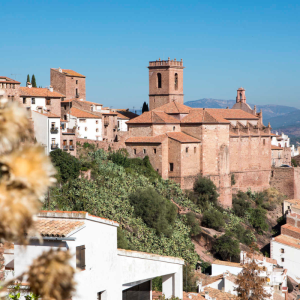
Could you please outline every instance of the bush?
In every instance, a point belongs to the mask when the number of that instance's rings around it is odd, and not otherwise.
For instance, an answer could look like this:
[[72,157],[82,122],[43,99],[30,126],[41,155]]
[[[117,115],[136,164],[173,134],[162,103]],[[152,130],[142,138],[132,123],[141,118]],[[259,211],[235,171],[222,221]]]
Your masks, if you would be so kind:
[[153,279],[152,280],[152,291],[157,291],[162,292],[162,277],[160,276],[161,277],[157,277]]
[[57,175],[58,182],[59,181],[67,182],[69,179],[74,179],[78,178],[80,169],[81,167],[80,161],[75,157],[66,152],[65,152],[60,149],[57,149],[51,152],[50,151],[50,156],[53,163],[57,169],[58,174]]
[[157,235],[163,234],[169,237],[171,236],[173,231],[172,227],[174,224],[177,213],[177,209],[175,205],[171,202],[167,200],[157,193],[153,188],[149,187],[149,188],[142,190],[137,190],[137,192],[129,196],[130,203],[134,207],[135,215],[142,218],[145,223],[156,230]]
[[240,217],[245,217],[246,213],[250,208],[250,203],[245,199],[247,199],[246,194],[239,191],[236,197],[233,198],[233,213]]
[[235,239],[234,238],[232,234],[228,232],[226,232],[226,233],[217,239],[216,242],[213,247],[213,250],[217,256],[219,256],[222,260],[239,261],[240,248],[239,247],[239,242]]
[[190,236],[194,236],[199,234],[201,231],[201,229],[199,225],[199,221],[196,217],[194,213],[190,212],[186,214],[186,223],[190,228],[191,226],[190,235]]
[[235,185],[236,183],[235,179],[235,175],[233,173],[231,176],[231,186]]
[[268,230],[269,227],[265,220],[266,220],[266,210],[260,207],[258,207],[258,208],[250,210],[250,216],[249,220],[251,224],[256,230],[259,234],[263,234],[263,232]]
[[218,230],[222,229],[225,225],[225,224],[222,213],[216,210],[210,210],[204,212],[202,220],[202,226],[213,229]]
[[241,224],[237,224],[234,229],[233,232],[236,238],[243,244],[250,246],[252,243],[253,242],[252,233],[249,229],[245,229]]
[[197,196],[197,203],[195,203],[201,207],[205,207],[208,203],[217,204],[218,199],[219,195],[217,192],[217,189],[215,185],[209,178],[200,176],[195,181],[193,189]]
[[117,247],[121,249],[131,250],[130,249],[130,248],[128,240],[127,240],[123,230],[119,227],[117,229]]

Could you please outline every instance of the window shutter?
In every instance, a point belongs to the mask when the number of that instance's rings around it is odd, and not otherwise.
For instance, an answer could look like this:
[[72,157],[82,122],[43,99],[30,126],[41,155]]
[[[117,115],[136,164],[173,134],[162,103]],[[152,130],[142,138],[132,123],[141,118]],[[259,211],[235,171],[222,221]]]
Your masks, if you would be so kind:
[[76,247],[76,267],[82,270],[85,269],[85,246],[84,245]]
[[85,248],[86,250],[85,246],[81,246],[81,268],[82,270],[85,269],[85,265],[86,267],[85,262]]

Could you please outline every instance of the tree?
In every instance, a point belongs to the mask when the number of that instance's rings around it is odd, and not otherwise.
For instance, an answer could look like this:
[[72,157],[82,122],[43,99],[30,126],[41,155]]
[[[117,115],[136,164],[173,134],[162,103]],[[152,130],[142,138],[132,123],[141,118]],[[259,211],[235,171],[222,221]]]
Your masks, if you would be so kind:
[[34,73],[32,76],[32,80],[31,81],[32,87],[36,87],[35,88],[37,87],[36,81]]
[[293,167],[297,167],[298,166],[297,162],[293,157],[291,160],[291,163]]
[[226,233],[218,238],[215,243],[213,247],[213,250],[217,256],[218,256],[223,260],[238,261],[240,252],[239,243],[233,236],[234,235],[230,232],[226,232]]
[[149,108],[147,103],[145,102],[144,101],[142,108],[142,113],[147,112],[145,111],[149,111]]
[[217,210],[208,210],[203,213],[202,222],[201,221],[202,226],[209,228],[212,228],[216,230],[219,230],[226,225],[225,224],[223,217],[223,214]]
[[199,220],[198,220],[193,212],[190,212],[186,214],[186,221],[187,225],[191,227],[190,234],[190,236],[194,236],[199,234],[201,231],[200,225],[199,224]]
[[199,176],[196,180],[193,187],[194,191],[197,195],[197,204],[201,207],[203,208],[209,203],[217,204],[219,194],[217,193],[217,189],[215,185],[209,178],[205,177]]
[[132,193],[129,197],[130,202],[134,209],[136,216],[141,217],[146,224],[156,230],[157,235],[163,234],[167,236],[167,237],[171,237],[173,231],[173,227],[177,213],[177,209],[175,205],[170,201],[166,199],[156,192],[153,188],[149,187],[149,188],[142,190],[137,190],[133,195]]
[[30,79],[30,75],[28,73],[27,78],[26,84],[28,81],[30,83],[31,82]]
[[237,276],[236,284],[239,286],[234,290],[238,292],[238,297],[243,300],[249,300],[247,299],[256,300],[262,300],[272,296],[265,291],[264,286],[266,279],[265,277],[261,277],[258,275],[262,272],[262,268],[256,263],[254,259],[254,255],[249,256],[249,260],[244,264],[243,269]]
[[64,182],[68,181],[69,179],[73,179],[78,178],[81,166],[81,164],[79,160],[75,157],[66,152],[65,152],[60,149],[58,149],[51,152],[50,151],[50,155],[52,162],[57,169],[58,175],[58,180],[60,180]]

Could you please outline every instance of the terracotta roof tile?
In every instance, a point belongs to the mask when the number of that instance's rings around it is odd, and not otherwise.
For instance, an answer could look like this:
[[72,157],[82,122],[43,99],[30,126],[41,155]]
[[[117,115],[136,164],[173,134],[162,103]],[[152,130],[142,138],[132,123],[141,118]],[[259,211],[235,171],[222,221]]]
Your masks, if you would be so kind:
[[273,240],[279,243],[280,243],[293,247],[300,249],[299,239],[296,239],[282,234],[274,238],[273,239]]
[[116,112],[118,118],[120,119],[124,119],[128,120],[130,119],[126,116],[118,112]]
[[135,137],[131,137],[126,140],[125,143],[160,143],[167,137],[166,134],[162,134],[164,135],[152,136]]
[[229,124],[230,122],[222,118],[217,118],[215,117],[206,110],[208,109],[204,109],[200,108],[202,109],[192,109],[188,115],[181,120],[181,123],[227,123]]
[[5,76],[0,76],[0,79],[7,79],[4,81],[0,80],[0,83],[8,83],[19,84],[21,83],[13,79],[9,78]]
[[167,132],[167,136],[172,139],[173,139],[182,143],[200,143],[201,141],[193,137],[182,132]]
[[205,292],[208,292],[208,295],[213,298],[220,299],[229,300],[234,299],[238,299],[238,297],[232,294],[221,291],[220,290],[209,287],[205,287],[203,292],[200,293],[201,295],[205,297]]
[[207,110],[209,114],[211,114],[214,118],[223,120],[224,119],[232,119],[236,120],[240,119],[249,120],[249,119],[258,120],[258,117],[255,116],[240,109],[205,109]]
[[190,112],[191,108],[185,105],[173,101],[169,103],[168,103],[157,108],[152,111],[159,112],[164,112],[168,114],[187,114]]
[[132,119],[137,117],[140,116],[136,114],[127,110],[118,110],[116,111],[124,116],[129,117],[127,118]]
[[271,146],[271,150],[283,150],[283,148],[278,146],[272,145]]
[[43,218],[39,218],[35,223],[35,227],[38,232],[43,236],[54,237],[65,237],[77,228],[79,228],[83,226],[84,225],[84,221],[72,220],[54,220]]
[[296,233],[300,233],[300,229],[296,227],[292,226],[288,224],[285,224],[281,226],[281,228],[285,228],[292,231]]
[[242,264],[240,263],[226,261],[216,260],[211,263],[213,264],[222,265],[227,266],[238,267],[242,268]]
[[[60,69],[63,71],[61,72],[68,76],[76,77],[80,77],[85,78],[85,76],[81,74],[79,74],[79,73],[69,69]],[[55,70],[59,72],[59,69],[54,68],[53,70]]]
[[141,115],[135,118],[130,120],[127,124],[146,124],[144,123],[153,124],[153,123],[160,124],[177,124],[181,122],[177,119],[163,112],[159,112],[149,111],[150,112],[145,112]]
[[26,96],[40,97],[59,98],[65,97],[64,95],[54,91],[52,92],[48,90],[50,89],[44,88],[37,88],[31,87],[33,88],[25,87],[20,87],[20,95],[21,97]]
[[70,115],[74,116],[78,118],[96,118],[98,119],[102,117],[99,115],[93,114],[89,112],[83,110],[77,109],[79,108],[72,107],[70,111]]

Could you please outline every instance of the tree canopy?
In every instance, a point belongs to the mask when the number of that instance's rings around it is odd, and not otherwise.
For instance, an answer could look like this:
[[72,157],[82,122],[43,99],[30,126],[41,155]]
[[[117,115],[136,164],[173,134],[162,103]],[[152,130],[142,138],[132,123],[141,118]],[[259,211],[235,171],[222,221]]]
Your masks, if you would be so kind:
[[144,101],[142,108],[142,113],[147,112],[145,111],[149,111],[149,107],[147,103],[145,102]]

